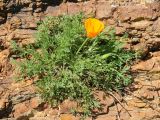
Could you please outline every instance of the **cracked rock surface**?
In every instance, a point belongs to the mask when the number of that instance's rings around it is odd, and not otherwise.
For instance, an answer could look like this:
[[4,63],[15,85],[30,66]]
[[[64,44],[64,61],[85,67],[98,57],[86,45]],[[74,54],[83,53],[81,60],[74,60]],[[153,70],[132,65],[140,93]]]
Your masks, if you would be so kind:
[[115,27],[117,36],[128,32],[129,38],[126,48],[135,50],[141,54],[141,60],[137,61],[132,67],[132,72],[134,80],[133,84],[126,88],[123,97],[119,94],[113,93],[120,102],[120,104],[114,97],[108,96],[104,100],[104,93],[101,91],[97,91],[97,96],[103,106],[103,110],[91,118],[87,118],[87,120],[92,120],[93,118],[96,120],[116,120],[119,116],[121,120],[160,120],[160,26],[160,3],[155,0],[141,0],[142,3],[132,1],[128,2],[124,0],[106,0],[92,1],[73,3],[64,3],[57,6],[50,5],[40,0],[33,1],[29,0],[24,1],[20,0],[16,5],[22,8],[16,11],[13,10],[14,2],[0,1],[0,119],[5,120],[52,120],[61,118],[61,120],[79,120],[79,117],[74,116],[69,113],[69,109],[75,107],[77,103],[65,100],[60,106],[61,108],[60,112],[57,108],[52,108],[46,103],[44,103],[36,92],[36,88],[32,80],[17,82],[13,79],[15,74],[17,74],[14,70],[15,66],[11,64],[11,42],[15,41],[21,45],[25,45],[34,43],[37,25],[37,22],[43,20],[45,16],[52,15],[50,16],[55,16],[63,14],[74,14],[80,11],[84,11],[86,15],[93,13],[98,18],[104,21],[109,26]]

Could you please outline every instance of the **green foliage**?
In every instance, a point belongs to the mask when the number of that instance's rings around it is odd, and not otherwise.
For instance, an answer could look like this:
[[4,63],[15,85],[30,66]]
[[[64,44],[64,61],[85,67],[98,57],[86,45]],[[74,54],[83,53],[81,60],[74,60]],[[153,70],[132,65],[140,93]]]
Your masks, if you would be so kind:
[[[14,50],[23,60],[20,65],[21,79],[38,77],[37,86],[39,87],[39,91],[44,99],[49,102],[53,105],[57,105],[66,99],[74,100],[78,102],[83,109],[84,115],[90,115],[92,109],[99,107],[98,101],[94,98],[93,94],[93,90],[101,90],[105,91],[112,90],[121,90],[131,82],[131,78],[129,74],[129,62],[134,57],[132,53],[123,49],[123,45],[122,38],[116,37],[114,30],[106,28],[103,33],[92,39],[86,38],[85,33],[83,22],[83,15],[76,15],[72,16],[48,17],[45,21],[41,22],[38,28],[37,39],[36,43],[33,45],[28,45],[24,47],[14,47]],[[78,50],[85,40],[85,43],[79,51]]]

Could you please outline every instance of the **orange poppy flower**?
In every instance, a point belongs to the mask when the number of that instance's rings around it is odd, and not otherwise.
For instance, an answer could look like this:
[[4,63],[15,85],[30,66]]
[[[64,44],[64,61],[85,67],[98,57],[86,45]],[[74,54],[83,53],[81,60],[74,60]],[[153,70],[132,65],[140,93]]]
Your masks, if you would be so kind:
[[103,22],[102,22],[97,19],[93,18],[89,18],[85,20],[85,28],[87,33],[87,37],[89,38],[93,38],[97,36],[104,28],[104,26]]

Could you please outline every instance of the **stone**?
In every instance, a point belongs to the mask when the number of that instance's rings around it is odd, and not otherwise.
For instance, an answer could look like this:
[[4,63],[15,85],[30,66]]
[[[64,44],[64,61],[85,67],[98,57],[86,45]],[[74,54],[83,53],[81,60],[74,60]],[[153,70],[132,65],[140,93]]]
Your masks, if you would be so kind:
[[111,18],[113,13],[114,8],[112,7],[111,7],[110,3],[106,1],[107,2],[102,1],[101,3],[101,1],[97,3],[96,8],[96,16],[98,19],[102,19]]
[[0,14],[0,24],[5,23],[6,22],[7,14],[6,15],[5,11],[1,11]]
[[132,66],[132,70],[135,71],[139,71],[137,70],[144,71],[152,71],[153,72],[160,71],[160,64],[159,63],[160,57],[154,57],[150,59],[145,61],[142,61],[137,64]]
[[35,116],[33,117],[46,117],[47,115],[45,112],[41,111],[40,112],[36,112]]
[[[80,13],[82,10],[82,4],[76,4],[78,3],[72,4],[74,3],[68,3],[67,5],[68,9],[67,10],[68,14],[70,14],[71,15]],[[62,9],[62,8],[61,7],[61,9]]]
[[31,98],[30,101],[30,107],[34,109],[38,108],[43,102],[42,101],[39,97],[33,97],[35,98]]
[[52,7],[54,6],[48,6],[46,10],[46,15],[49,16],[56,16],[60,15],[60,10],[58,6]]
[[[132,71],[142,71],[146,70],[147,71],[151,70],[154,64],[155,63],[149,64],[148,64],[145,62],[141,62],[137,64],[132,66]],[[146,65],[147,65],[147,66],[146,67]]]
[[153,2],[147,3],[146,6],[153,10],[157,12],[158,13],[154,13],[157,14],[159,16],[160,16],[160,12],[159,14],[160,9],[160,5],[159,0],[149,0],[151,1],[155,1]]
[[[17,90],[17,92],[21,92],[21,94],[16,93],[16,92],[15,90],[13,94],[11,94],[11,99],[13,103],[13,105],[15,105],[19,103],[21,103],[25,101],[30,100],[32,98],[36,97],[36,93],[29,91]],[[34,106],[33,105],[33,107],[34,107]]]
[[45,116],[47,117],[33,117],[28,120],[58,120],[58,117],[57,119],[54,117],[49,117]]
[[140,42],[140,38],[132,38],[131,41],[132,44],[136,44]]
[[134,106],[140,108],[145,108],[147,105],[147,103],[140,101],[135,101]]
[[57,16],[69,13],[67,12],[68,10],[67,4],[62,4],[59,6],[54,6],[56,7],[48,6],[45,13],[47,16]]
[[10,41],[13,40],[14,36],[15,36],[14,32],[10,32],[12,33],[8,33],[6,37],[6,42],[7,46],[10,46],[11,45]]
[[[156,11],[155,11],[149,7],[148,7],[144,5],[133,5],[135,6],[131,5],[133,6],[129,5],[131,6],[122,6],[118,7],[117,13],[118,15],[118,19],[122,21],[122,22],[130,20],[133,21],[137,21],[146,19],[151,20],[155,19],[157,16]],[[117,19],[116,17],[115,19]]]
[[[34,3],[36,2],[31,2],[33,3],[30,3],[28,7],[31,8],[33,9],[31,10],[35,9],[37,3],[40,3],[38,2]],[[37,8],[38,8],[38,7],[37,6]]]
[[142,33],[142,38],[144,38],[146,40],[150,39],[150,35],[146,33]]
[[10,21],[7,23],[8,25],[9,30],[14,30],[21,27],[22,21],[21,23],[21,19],[15,16],[13,17],[12,17]]
[[40,2],[42,0],[36,0],[36,2]]
[[[36,31],[35,30],[27,29],[16,29],[13,33],[14,35],[12,39],[15,40],[24,42],[25,44],[29,44],[34,43],[34,40],[33,35],[34,35]],[[26,38],[27,40],[25,43]]]
[[0,65],[6,64],[4,63],[7,62],[8,58],[8,57],[10,53],[8,49],[1,51],[0,54]]
[[128,29],[128,33],[131,37],[132,38],[141,38],[142,36],[142,32],[140,30],[136,30],[133,28],[129,30]]
[[149,51],[155,51],[160,50],[160,38],[154,38],[147,40],[147,42],[146,43],[149,49]]
[[154,51],[156,52],[151,52],[151,55],[154,57],[159,57],[160,55],[160,51]]
[[42,2],[36,2],[36,7],[38,8],[42,8],[43,4]]
[[153,93],[149,91],[145,91],[142,96],[143,98],[150,101],[154,100],[154,94]]
[[160,18],[159,18],[153,23],[152,30],[154,35],[159,36],[160,34],[160,26],[159,28],[160,24]]
[[98,116],[96,120],[116,120],[116,116],[112,116],[104,115],[100,115],[102,116]]
[[61,109],[61,113],[68,113],[72,110],[70,109],[74,109],[73,108],[78,110],[80,108],[77,107],[77,103],[75,101],[65,100],[60,106]]
[[79,118],[74,116],[70,114],[63,114],[60,116],[60,120],[79,120]]
[[6,100],[4,99],[0,99],[0,111],[6,107]]
[[[35,30],[37,27],[36,21],[37,22],[39,21],[37,20],[32,16],[26,16],[28,15],[24,16],[17,15],[21,20],[22,22],[21,29],[30,29]],[[33,23],[33,21],[34,21],[34,22]]]
[[108,25],[116,25],[116,21],[115,21],[112,19],[108,19],[104,22]]
[[150,82],[152,83],[150,84],[154,87],[147,89],[151,91],[157,90],[160,90],[160,84],[159,80],[154,80]]
[[46,115],[52,117],[55,116],[56,116],[60,113],[59,112],[58,108],[55,108],[49,107],[47,108],[44,110],[43,111],[48,114]]
[[10,100],[9,99],[9,95],[8,91],[4,90],[6,93],[3,95],[1,95],[0,100],[0,119],[4,117],[6,117],[10,114],[11,110],[11,104],[12,104]]
[[146,43],[141,42],[137,44],[133,46],[132,45],[132,49],[136,52],[138,56],[142,59],[146,57],[148,55],[149,51],[148,47]]
[[136,98],[134,98],[132,99],[127,101],[127,105],[131,107],[135,107],[142,108],[146,107],[147,104],[144,102]]
[[8,32],[6,28],[4,26],[0,26],[0,39],[2,35],[3,36],[6,36]]
[[134,35],[138,33],[138,31],[136,30],[132,30],[131,33],[132,34]]
[[115,28],[116,32],[116,35],[123,35],[126,31],[126,29],[122,27],[117,27]]
[[30,110],[26,112],[17,117],[16,120],[29,120],[32,116],[33,118],[34,114],[32,110]]
[[42,12],[42,8],[36,8],[38,9],[34,10],[35,13],[39,13]]
[[[152,57],[154,58],[150,59],[154,61],[154,65],[152,69],[149,71],[152,73],[159,73],[160,71],[160,57]],[[157,75],[157,77],[158,77],[158,76]]]
[[4,4],[3,0],[1,1],[0,2],[0,10],[3,10]]
[[14,106],[13,109],[14,110],[13,114],[15,118],[21,117],[20,116],[28,111],[29,111],[29,107],[27,106],[26,106],[25,102],[21,103],[20,103]]
[[143,20],[142,21],[134,22],[132,22],[131,27],[138,30],[144,30],[151,25],[152,25],[152,22],[151,21]]
[[[25,45],[34,43],[34,36],[37,27],[36,22],[43,20],[45,15],[56,16],[66,14],[73,14],[77,13],[82,10],[89,17],[96,17],[106,22],[107,26],[111,25],[116,28],[118,35],[123,35],[126,31],[132,39],[131,43],[133,43],[133,45],[129,43],[124,47],[128,49],[132,48],[132,49],[140,52],[144,59],[147,55],[152,54],[147,59],[142,61],[140,60],[136,64],[132,66],[132,70],[144,72],[147,71],[147,74],[143,74],[143,78],[139,78],[140,74],[136,74],[136,79],[134,79],[134,84],[130,85],[136,89],[127,90],[133,94],[132,94],[145,99],[149,101],[157,111],[159,110],[158,106],[159,102],[157,93],[159,93],[160,87],[159,81],[160,77],[159,73],[160,69],[160,52],[159,54],[160,47],[159,40],[160,32],[159,28],[160,24],[159,20],[160,12],[160,3],[158,2],[152,3],[148,0],[141,0],[144,4],[136,4],[140,2],[138,1],[129,2],[122,0],[112,0],[108,1],[102,0],[98,1],[92,0],[79,3],[64,3],[57,6],[48,6],[52,4],[47,3],[40,0],[32,1],[33,0],[17,1],[17,5],[13,0],[10,0],[6,5],[0,2],[0,23],[7,23],[0,26],[0,117],[7,117],[3,120],[14,120],[15,116],[19,120],[23,120],[27,119],[34,120],[54,120],[59,112],[57,108],[51,108],[47,103],[45,104],[40,100],[35,91],[30,90],[30,87],[34,89],[33,82],[13,83],[7,81],[8,75],[11,75],[12,71],[8,73],[8,70],[4,69],[9,67],[5,64],[8,64],[10,55],[10,44],[13,39],[21,45]],[[156,119],[158,120],[159,114],[154,110],[151,111],[146,104],[141,101],[136,99],[132,95],[133,99],[127,99],[125,100],[128,105],[122,102],[122,103],[126,108],[131,113],[132,117],[130,117],[124,109],[117,103],[118,108],[120,112],[120,116],[122,120]],[[97,116],[96,120],[115,120],[117,114],[116,107],[114,104],[114,99],[110,96],[104,96],[103,92],[98,92],[97,98],[103,106],[103,111],[94,110],[93,112],[103,114]],[[79,118],[75,117],[70,114],[70,109],[77,107],[77,103],[73,101],[66,101],[60,105],[62,113],[60,117],[65,120],[79,120]],[[20,11],[13,13],[14,6],[19,6],[23,8]],[[114,95],[121,101],[121,97],[115,94]],[[5,93],[9,93],[7,98],[4,97]],[[126,6],[116,6],[119,4],[123,4]],[[76,108],[81,112],[83,110],[80,108]],[[94,119],[90,117],[86,120]],[[17,59],[17,61],[21,61],[21,59]],[[17,74],[14,71],[13,74]],[[128,97],[130,95],[124,95]],[[148,2],[146,5],[145,1]],[[47,7],[47,11],[45,10]],[[128,115],[127,117],[124,116]]]
[[96,9],[95,2],[93,1],[86,1],[88,2],[84,2],[82,6],[82,11],[83,11],[85,15],[90,16],[94,16],[96,11]]
[[38,13],[34,12],[33,15],[36,19],[37,16],[37,18],[41,18],[43,15],[43,13],[42,12]]
[[99,102],[102,107],[102,109],[101,110],[95,109],[92,111],[95,113],[108,113],[109,107],[113,105],[114,103],[114,98],[108,95],[106,97],[106,94],[102,91],[96,91],[95,93],[95,97]]
[[98,109],[93,110],[93,112],[98,113],[108,113],[109,112],[109,108],[113,106],[114,106],[114,102],[117,103],[118,101],[116,100],[119,99],[117,100],[122,101],[121,95],[119,93],[113,92],[112,93],[116,98],[118,99],[116,99],[111,95],[110,94],[106,94],[102,91],[95,91],[94,96],[99,102],[102,107],[102,109],[100,110],[96,110]]
[[34,8],[23,8],[22,10],[21,8],[21,12],[27,12],[32,13],[33,9]]
[[118,24],[119,27],[124,27],[126,29],[130,29],[131,27],[132,26],[128,23],[123,23],[119,21]]

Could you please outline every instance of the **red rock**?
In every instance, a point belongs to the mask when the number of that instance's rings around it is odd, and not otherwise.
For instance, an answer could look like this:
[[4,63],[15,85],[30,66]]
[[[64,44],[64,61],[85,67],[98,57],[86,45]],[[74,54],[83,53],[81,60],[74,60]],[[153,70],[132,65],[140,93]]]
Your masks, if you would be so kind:
[[45,12],[47,16],[57,16],[65,14],[67,14],[67,4],[62,4],[59,6],[54,6],[56,7],[48,6],[46,11],[47,12]]
[[21,27],[22,23],[20,18],[16,16],[12,17],[10,21],[9,20],[7,24],[11,25],[10,26],[10,30],[14,30]]
[[6,20],[6,15],[7,17],[6,13],[3,13],[3,10],[0,14],[0,23],[4,23]]
[[150,54],[154,57],[159,57],[160,55],[160,51],[157,51]]
[[19,44],[24,45],[31,44],[35,42],[34,35],[36,31],[35,30],[27,29],[16,29],[13,33],[12,32],[8,38],[7,37],[8,41],[9,41],[13,39],[19,41],[21,41],[21,43]]
[[32,98],[30,101],[30,107],[33,108],[37,108],[40,104],[40,100],[37,96],[36,98]]
[[116,35],[123,35],[126,31],[126,29],[122,27],[117,27],[115,28],[116,32]]
[[58,6],[52,7],[53,6],[48,6],[45,13],[46,13],[46,16],[56,16],[61,15],[61,12],[59,7]]
[[63,14],[65,14],[63,15],[68,14],[68,8],[67,4],[61,4],[60,7],[60,12],[61,16]]
[[[157,16],[156,12],[152,9],[149,7],[144,6],[146,5],[133,5],[135,6],[131,5],[133,6],[122,6],[118,7],[117,13],[118,15],[118,19],[122,20],[120,21],[125,21],[129,20],[134,21],[146,19],[152,20],[156,18]],[[117,19],[116,17],[115,19]]]
[[104,22],[108,25],[116,25],[116,21],[115,21],[112,19],[108,19]]
[[145,42],[141,42],[137,44],[133,46],[132,45],[133,50],[139,55],[139,57],[143,59],[144,58],[148,55],[149,51],[147,44]]
[[2,36],[6,36],[8,32],[6,28],[2,26],[0,28],[0,38]]
[[[8,106],[9,104],[9,95],[5,90],[6,93],[3,95],[1,95],[0,100],[0,110],[2,113],[3,109],[4,111],[8,109],[6,108],[10,107]],[[4,91],[3,90],[3,92],[4,92]]]
[[120,23],[122,22],[118,23],[119,28],[120,27],[123,27],[127,29],[132,27],[131,26],[129,23]]
[[140,62],[137,64],[133,66],[132,67],[133,72],[134,71],[139,71],[137,70],[144,71],[152,71],[150,72],[160,71],[160,65],[159,60],[160,62],[160,57],[154,57],[150,59],[145,61]]
[[159,19],[155,21],[152,27],[153,34],[156,35],[160,35],[160,26],[159,28],[160,24],[160,18],[157,18]]
[[113,115],[101,115],[99,116],[98,116],[96,120],[116,120],[116,115],[111,116]]
[[134,22],[131,24],[131,27],[135,29],[144,30],[152,24],[152,22],[151,21],[143,20],[142,21]]
[[70,110],[74,108],[74,109],[78,109],[77,104],[75,101],[66,100],[60,105],[61,111],[61,113],[66,113],[70,112]]
[[93,16],[94,15],[96,10],[95,3],[94,1],[86,1],[88,2],[84,2],[82,6],[82,11],[83,11],[85,15],[89,15]]
[[7,60],[10,53],[8,49],[7,49],[5,50],[4,50],[0,52],[0,64],[4,63],[6,60],[6,58]]
[[111,7],[110,3],[106,1],[104,2],[102,1],[101,3],[101,1],[97,3],[96,8],[96,17],[100,19],[106,18],[110,18],[112,16],[113,12],[113,7]]
[[29,109],[28,105],[27,107],[25,103],[20,103],[16,105],[15,105],[13,109],[14,109],[14,113],[13,114],[15,118],[16,118],[20,116],[29,110]]
[[[77,14],[81,12],[82,10],[82,4],[78,3],[80,4],[74,3],[76,4],[70,3],[67,4],[68,10],[67,9],[68,13],[69,14],[73,15],[71,14]],[[61,7],[61,9],[62,9],[62,8]]]
[[60,116],[60,120],[79,120],[79,118],[74,116],[70,114],[63,114]]
[[160,38],[152,38],[154,39],[150,39],[146,41],[146,43],[150,51],[155,51],[160,50]]

